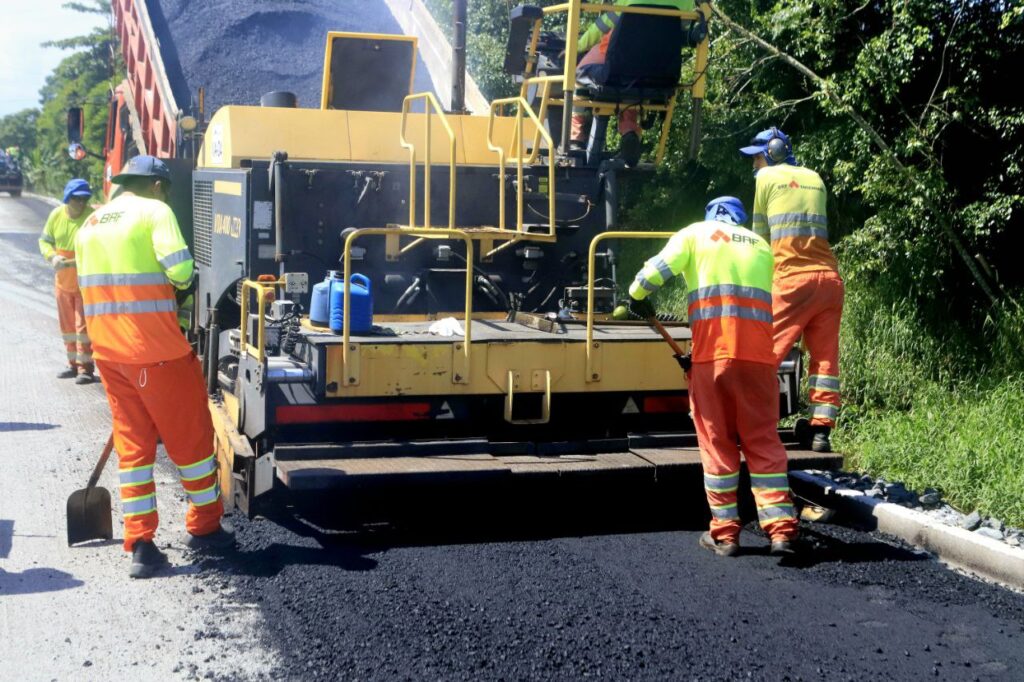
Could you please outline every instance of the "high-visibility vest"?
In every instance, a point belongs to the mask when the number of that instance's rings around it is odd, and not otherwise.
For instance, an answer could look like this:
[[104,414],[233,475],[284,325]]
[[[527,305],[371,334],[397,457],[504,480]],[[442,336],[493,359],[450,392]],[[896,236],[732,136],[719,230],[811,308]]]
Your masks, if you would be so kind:
[[[579,37],[577,50],[580,55],[602,42],[603,38],[618,24],[621,16],[620,12],[604,12],[598,16],[590,26]],[[693,11],[695,7],[694,0],[616,0],[613,4],[622,6],[641,5],[657,6],[680,11]],[[602,45],[602,52],[607,49],[607,40]]]
[[675,234],[655,257],[649,260],[637,275],[629,290],[633,298],[642,299],[659,289],[673,276],[683,275],[687,288],[688,314],[692,337],[692,362],[707,362],[723,359],[738,359],[774,365],[771,290],[773,263],[770,247],[762,238],[746,228],[718,221],[702,221],[691,225]]
[[[56,255],[60,255],[69,260],[75,260],[75,238],[79,230],[91,213],[92,209],[86,206],[82,214],[76,219],[71,219],[67,212],[67,206],[62,204],[51,211],[38,241],[41,254],[49,261]],[[78,289],[76,268],[71,265],[57,270],[55,274],[55,286],[62,291],[74,291]]]
[[179,329],[174,288],[185,289],[190,285],[194,274],[194,263],[172,211],[162,202],[129,194],[123,194],[92,215],[79,231],[76,242],[79,284],[83,297],[84,311],[95,357],[100,360],[129,364],[148,364],[178,358],[192,351]]
[[775,261],[775,277],[779,278],[798,273],[828,271],[838,271],[838,264],[828,241],[827,190],[820,176],[811,169],[784,163],[762,168],[756,173],[756,186],[752,220],[754,231],[770,241]]

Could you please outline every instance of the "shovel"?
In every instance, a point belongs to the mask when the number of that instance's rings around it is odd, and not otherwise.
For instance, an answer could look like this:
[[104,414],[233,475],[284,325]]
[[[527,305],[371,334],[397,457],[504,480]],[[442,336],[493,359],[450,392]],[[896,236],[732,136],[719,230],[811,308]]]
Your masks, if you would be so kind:
[[96,486],[98,479],[113,449],[113,435],[112,432],[88,481],[86,488],[77,490],[70,495],[67,502],[67,527],[68,545],[95,539],[112,539],[111,494],[106,488]]
[[680,346],[657,318],[652,316],[646,320],[653,328],[657,330],[672,349],[674,353],[674,357],[682,369],[687,372],[692,368],[691,355],[684,352]]

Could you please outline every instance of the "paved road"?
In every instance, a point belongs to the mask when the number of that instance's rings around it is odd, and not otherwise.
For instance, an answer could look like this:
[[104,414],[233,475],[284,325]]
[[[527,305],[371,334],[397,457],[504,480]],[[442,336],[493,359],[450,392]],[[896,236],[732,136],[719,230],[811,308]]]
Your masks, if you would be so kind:
[[748,532],[746,555],[727,561],[697,548],[700,520],[686,514],[683,503],[701,491],[661,491],[661,498],[609,484],[520,492],[443,490],[391,493],[393,504],[403,512],[390,522],[356,526],[329,510],[338,500],[273,497],[255,521],[236,520],[240,542],[236,555],[192,564],[177,548],[181,503],[169,467],[160,470],[161,544],[169,544],[175,566],[171,575],[142,584],[126,580],[126,560],[115,544],[67,550],[62,540],[64,498],[80,485],[105,434],[107,415],[100,387],[78,390],[50,378],[62,355],[48,301],[49,275],[34,251],[33,235],[46,208],[27,199],[0,201],[0,239],[6,248],[0,263],[0,300],[4,305],[0,386],[6,399],[0,425],[0,679],[212,678],[217,679],[654,679],[1019,679],[1024,657],[1024,596],[950,572],[927,557],[873,535],[831,525],[810,529],[818,550],[811,559],[786,566],[766,555],[764,539]]

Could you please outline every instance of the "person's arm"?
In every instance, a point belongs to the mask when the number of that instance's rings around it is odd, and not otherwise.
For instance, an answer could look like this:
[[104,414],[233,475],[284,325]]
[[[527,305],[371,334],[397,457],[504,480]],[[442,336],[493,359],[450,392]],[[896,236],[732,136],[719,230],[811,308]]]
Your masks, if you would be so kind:
[[155,255],[170,283],[177,289],[183,291],[188,289],[192,284],[194,275],[194,262],[183,237],[176,219],[169,207],[162,205],[152,215],[152,243]]
[[756,176],[755,195],[753,204],[752,223],[752,230],[757,234],[763,238],[770,244],[771,242],[770,231],[767,218],[769,183],[760,171]]
[[692,238],[685,229],[674,235],[657,255],[646,262],[643,268],[637,274],[629,289],[630,297],[636,300],[643,300],[666,284],[669,279],[682,273],[690,261],[692,250]]
[[41,233],[38,242],[40,251],[42,255],[49,263],[53,264],[54,257],[58,255],[55,248],[56,240],[54,233],[54,224],[57,211],[53,211],[49,216]]
[[[577,50],[579,56],[581,56],[598,44],[606,33],[613,29],[618,22],[621,14],[616,12],[605,12],[598,16],[597,18],[578,39]],[[613,4],[624,4],[624,0],[618,0]]]

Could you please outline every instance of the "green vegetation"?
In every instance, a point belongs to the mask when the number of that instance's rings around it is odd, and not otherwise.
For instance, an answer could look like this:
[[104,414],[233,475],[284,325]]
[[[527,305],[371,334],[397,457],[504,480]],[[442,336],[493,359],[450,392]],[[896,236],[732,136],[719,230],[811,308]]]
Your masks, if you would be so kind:
[[[96,29],[87,35],[44,44],[51,47],[72,51],[48,77],[40,92],[40,109],[28,109],[0,118],[0,148],[16,145],[21,147],[27,183],[33,191],[57,196],[71,177],[85,177],[95,188],[102,183],[102,160],[90,157],[82,161],[72,161],[67,154],[67,109],[73,106],[83,107],[85,117],[83,143],[89,150],[98,153],[102,152],[108,112],[107,108],[114,76],[124,71],[112,55],[119,55],[119,51],[112,48],[115,40],[112,26]],[[79,12],[111,16],[110,0],[92,0],[88,3],[68,2],[64,6]]]
[[[1024,270],[1017,265],[1019,234],[1024,226],[1024,123],[1014,89],[1003,75],[1024,56],[1024,12],[1005,2],[929,0],[722,0],[714,4],[738,26],[715,18],[702,150],[695,160],[685,158],[690,118],[687,106],[678,108],[667,161],[655,177],[627,188],[628,226],[638,230],[674,230],[701,217],[703,204],[714,195],[732,194],[751,204],[754,186],[749,163],[735,151],[758,130],[777,124],[793,137],[800,162],[819,171],[830,188],[830,230],[848,287],[842,341],[844,408],[834,443],[848,455],[848,465],[921,487],[938,486],[954,504],[1024,524],[1024,315]],[[508,3],[503,0],[469,0],[470,68],[488,96],[508,93],[509,82],[494,76],[506,34]],[[619,261],[626,280],[657,247],[656,243],[630,241]],[[663,289],[656,302],[665,312],[682,312],[681,287]],[[450,0],[428,0],[444,27],[450,22]],[[749,30],[785,54],[774,54],[741,29]],[[805,70],[800,72],[786,57],[794,58]],[[492,76],[482,79],[484,64]]]

